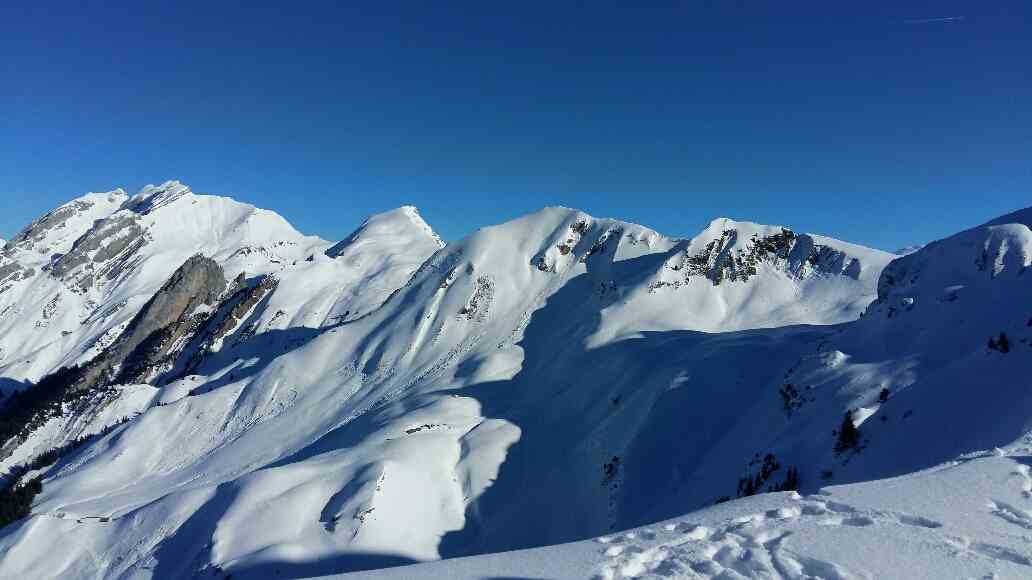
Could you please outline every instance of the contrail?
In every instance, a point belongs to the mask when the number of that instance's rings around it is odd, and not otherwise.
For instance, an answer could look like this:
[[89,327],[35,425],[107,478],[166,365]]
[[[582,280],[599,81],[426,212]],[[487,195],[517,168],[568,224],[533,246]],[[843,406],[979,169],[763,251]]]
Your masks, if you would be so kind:
[[960,21],[964,20],[965,16],[952,16],[948,17],[941,17],[917,19],[904,20],[902,24],[921,24],[945,22]]

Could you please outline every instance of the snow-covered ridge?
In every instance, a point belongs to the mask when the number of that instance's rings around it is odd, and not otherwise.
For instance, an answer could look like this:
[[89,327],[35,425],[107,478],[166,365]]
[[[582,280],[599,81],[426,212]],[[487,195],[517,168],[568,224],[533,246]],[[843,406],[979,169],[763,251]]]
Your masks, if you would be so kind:
[[[936,494],[985,473],[1002,482],[1028,456],[1028,391],[1030,314],[1012,307],[1029,299],[1027,220],[999,220],[901,257],[786,228],[719,219],[692,239],[672,239],[643,226],[550,207],[444,245],[411,207],[372,216],[338,245],[303,237],[269,212],[166,184],[113,211],[68,249],[77,259],[12,284],[23,303],[43,297],[10,328],[20,341],[51,337],[32,357],[84,361],[131,343],[132,319],[191,255],[204,271],[222,270],[231,288],[191,303],[194,290],[154,301],[178,305],[157,323],[160,340],[127,375],[160,387],[114,385],[48,420],[0,463],[3,469],[83,432],[101,432],[113,422],[97,409],[142,411],[139,416],[38,472],[44,484],[29,519],[0,530],[0,576],[170,578],[232,574],[234,578],[307,577],[602,537],[599,541],[373,573],[385,577],[528,574],[543,553],[558,566],[538,575],[577,578],[675,576],[892,577],[891,569],[830,549],[812,538],[833,537],[843,546],[868,540],[885,547],[918,536],[940,556],[950,550],[969,573],[1024,571],[1019,539],[1006,536],[1004,513],[1020,520],[1021,481],[973,486],[997,507],[965,494],[965,509],[986,511],[974,526],[928,506],[902,506],[877,489],[901,489],[892,480],[840,487],[978,457],[954,472],[930,471],[905,495]],[[136,249],[108,232],[119,218],[135,222],[148,242]],[[81,310],[82,329],[63,336],[68,305]],[[22,350],[0,370],[8,378],[28,358]],[[798,493],[733,498],[784,487],[798,487]],[[904,551],[910,562],[929,564],[929,551]],[[1012,460],[971,453],[997,446]],[[102,283],[77,284],[88,271]]]
[[879,287],[879,297],[882,301],[891,299],[891,295],[920,284],[924,293],[944,290],[937,285],[951,282],[957,284],[979,282],[1005,275],[1021,276],[1032,263],[1032,211],[1022,210],[993,220],[985,224],[929,244],[916,251],[900,258],[883,274]]

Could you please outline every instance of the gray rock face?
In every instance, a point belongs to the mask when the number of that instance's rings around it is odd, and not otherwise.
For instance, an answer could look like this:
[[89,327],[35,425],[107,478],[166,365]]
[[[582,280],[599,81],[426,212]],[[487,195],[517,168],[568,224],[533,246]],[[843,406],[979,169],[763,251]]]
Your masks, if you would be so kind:
[[685,254],[680,264],[674,266],[675,270],[684,269],[686,277],[699,276],[708,278],[715,285],[728,281],[746,281],[757,272],[757,265],[762,262],[777,265],[796,278],[805,278],[814,273],[845,276],[856,279],[860,276],[861,266],[859,261],[836,249],[819,244],[810,236],[805,234],[799,235],[785,228],[779,233],[763,237],[752,237],[743,249],[734,249],[739,233],[733,229],[723,231],[721,237],[710,242],[704,250],[694,255]]
[[90,364],[84,382],[78,388],[86,388],[104,382],[131,383],[147,382],[172,364],[178,352],[176,345],[185,344],[207,320],[226,289],[227,283],[222,267],[212,259],[196,255],[186,261],[140,311],[119,338]]
[[4,244],[0,244],[0,286],[32,277],[36,272],[34,268],[25,266],[14,259],[18,251],[45,251],[45,248],[37,248],[36,244],[45,239],[47,235],[51,230],[65,227],[65,223],[79,211],[89,209],[92,204],[84,201],[77,201],[56,209],[48,213],[34,221],[9,241]]
[[[209,354],[219,349],[223,341],[233,333],[264,298],[276,290],[280,282],[275,277],[268,275],[262,277],[257,283],[249,285],[244,282],[244,275],[242,274],[233,283],[227,297],[221,303],[217,311],[210,319],[203,331],[198,332],[191,345],[185,349],[175,368],[160,379],[158,383],[166,383],[191,373],[197,369]],[[256,331],[252,326],[237,334],[236,341],[240,343]]]
[[[47,418],[61,413],[61,405],[71,405],[74,413],[86,412],[82,406],[84,401],[103,402],[107,386],[118,383],[140,383],[151,382],[172,367],[184,348],[213,316],[226,292],[227,283],[222,267],[211,258],[195,255],[178,268],[163,286],[144,306],[121,335],[94,359],[82,366],[63,368],[43,379],[37,388],[43,389],[44,396],[36,402],[36,408],[22,417],[24,430],[30,430],[43,424]],[[21,429],[5,443],[0,436],[0,459],[4,458],[23,441],[25,432]],[[55,309],[60,297],[55,295],[44,310],[44,318],[48,317],[47,309]]]
[[220,340],[227,336],[230,332],[238,326],[243,319],[264,297],[277,288],[279,283],[277,279],[271,276],[264,276],[259,283],[251,287],[242,287],[231,299],[229,309],[217,324],[213,326],[211,337],[212,342]]
[[33,250],[36,243],[45,239],[50,231],[65,227],[68,220],[80,212],[86,211],[93,207],[93,203],[85,200],[77,200],[51,211],[33,222],[8,242],[4,250],[8,253],[16,248],[23,250]]
[[31,268],[27,268],[16,261],[0,254],[0,287],[7,287],[6,284],[31,277],[35,274],[35,270]]
[[84,291],[92,287],[97,279],[102,276],[108,279],[115,279],[125,267],[133,263],[133,258],[141,248],[150,241],[135,215],[118,214],[99,223],[78,239],[68,253],[60,257],[52,266],[52,274],[68,283],[72,288]]
[[[123,191],[117,190],[109,194],[103,207],[91,198],[78,199],[53,210],[30,224],[4,246],[0,246],[0,285],[33,276],[38,268],[64,282],[73,291],[83,293],[133,270],[141,263],[140,250],[153,240],[141,220],[142,217],[191,193],[188,187],[176,181],[170,181],[158,186],[147,186],[137,195],[118,206],[114,205],[126,197]],[[49,259],[49,264],[23,259],[27,252]],[[72,219],[86,214],[95,215],[95,220]],[[85,230],[69,228],[70,223],[76,226]],[[67,242],[72,242],[69,250]]]

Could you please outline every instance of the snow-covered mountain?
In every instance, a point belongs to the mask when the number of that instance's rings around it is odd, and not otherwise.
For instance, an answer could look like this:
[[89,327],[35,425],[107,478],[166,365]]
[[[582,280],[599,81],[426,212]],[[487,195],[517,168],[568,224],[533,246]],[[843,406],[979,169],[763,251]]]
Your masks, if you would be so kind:
[[0,375],[16,381],[35,381],[61,367],[89,360],[122,331],[134,313],[153,295],[175,269],[193,254],[201,253],[220,262],[232,277],[243,271],[249,276],[272,273],[329,245],[318,238],[302,236],[277,214],[222,197],[196,195],[179,182],[171,181],[158,186],[148,186],[132,198],[120,190],[87,194],[44,215],[16,235],[0,254]]
[[[1030,325],[1032,209],[1008,215],[902,257],[784,228],[718,218],[692,239],[671,239],[645,227],[552,207],[444,245],[411,206],[374,216],[338,244],[300,235],[277,215],[223,198],[196,195],[175,181],[129,196],[120,190],[85,196],[38,219],[10,242],[0,263],[0,373],[5,391],[24,391],[8,402],[0,467],[25,482],[42,481],[28,517],[0,530],[0,576],[88,578],[308,577],[448,558],[445,562],[374,573],[385,577],[515,575],[520,566],[557,564],[538,576],[617,578],[643,576],[892,577],[891,569],[827,547],[827,537],[871,539],[888,549],[904,537],[931,547],[904,550],[896,563],[922,564],[942,552],[967,563],[955,570],[1018,570],[1029,563],[1007,520],[970,499],[965,509],[986,511],[985,521],[900,505],[889,489],[945,499],[953,484],[985,474],[977,493],[997,494],[997,510],[1018,521],[1025,512],[1003,472],[1027,473],[1025,436],[1032,428]],[[496,556],[457,557],[594,539],[603,539]],[[899,486],[888,478],[921,472]],[[938,466],[960,461],[963,473]],[[733,499],[781,489],[797,491]],[[982,459],[980,450],[1007,449]]]

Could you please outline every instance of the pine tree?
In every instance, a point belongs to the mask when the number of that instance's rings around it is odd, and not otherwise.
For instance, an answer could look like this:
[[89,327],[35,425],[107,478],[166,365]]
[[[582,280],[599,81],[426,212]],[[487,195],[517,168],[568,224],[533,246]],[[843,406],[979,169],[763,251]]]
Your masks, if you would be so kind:
[[852,420],[852,411],[847,411],[844,416],[840,427],[838,431],[838,439],[835,445],[835,450],[837,454],[847,450],[856,448],[859,442],[859,431],[854,424]]
[[30,514],[33,499],[42,491],[41,481],[37,478],[25,483],[0,491],[0,527],[25,517]]
[[785,480],[782,482],[771,486],[770,491],[776,492],[783,491],[789,491],[798,490],[799,486],[799,477],[797,468],[793,467],[789,467],[787,471]]
[[1001,352],[1005,353],[1009,352],[1009,341],[1005,333],[1001,332],[997,341],[998,349]]

